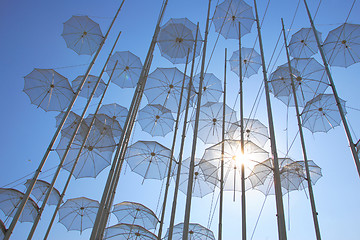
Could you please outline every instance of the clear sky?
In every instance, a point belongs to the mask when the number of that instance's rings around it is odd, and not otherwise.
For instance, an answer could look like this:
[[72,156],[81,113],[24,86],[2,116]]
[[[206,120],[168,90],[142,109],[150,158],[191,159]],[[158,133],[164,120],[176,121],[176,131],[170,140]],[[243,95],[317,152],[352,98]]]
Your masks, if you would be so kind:
[[[22,0],[18,1],[2,0],[0,11],[0,28],[2,32],[0,51],[0,66],[3,86],[0,90],[1,113],[0,136],[0,188],[34,171],[43,155],[55,131],[55,112],[45,112],[30,103],[28,96],[22,91],[24,82],[23,77],[36,68],[53,68],[71,81],[86,71],[86,65],[91,61],[91,57],[78,55],[67,47],[61,35],[64,22],[74,15],[87,15],[99,24],[104,33],[121,1],[112,0],[98,1],[81,0],[69,1]],[[323,175],[314,188],[322,237],[327,240],[348,239],[359,239],[360,208],[358,208],[360,183],[343,128],[339,126],[325,134],[321,133],[314,134],[304,129],[309,158],[314,160],[322,169]],[[133,0],[126,1],[92,74],[98,75],[118,31],[122,32],[116,51],[132,51],[144,61],[162,1]],[[309,200],[307,191],[295,191],[283,197],[289,240],[315,239]],[[142,203],[158,213],[159,194],[162,188],[162,181],[146,180],[142,185],[142,179],[127,166],[122,174],[114,203],[127,200]],[[331,69],[340,97],[347,101],[348,118],[354,131],[354,142],[360,135],[359,127],[360,107],[358,97],[360,65],[356,64],[346,69],[335,67]],[[269,6],[262,29],[266,61],[268,66],[280,33],[282,16],[288,29],[293,18],[298,1],[272,0]],[[283,103],[271,97],[279,155],[283,157],[297,132],[294,108],[288,109]],[[349,0],[328,0],[321,3],[315,22],[324,40],[328,32],[343,23],[347,17],[353,1]],[[178,1],[170,0],[163,23],[172,18],[186,17],[194,23],[199,22],[202,34],[204,34],[207,6],[206,0],[188,0]],[[236,193],[236,199],[233,203],[233,193],[225,193],[224,223],[224,240],[241,238],[241,221],[240,194]],[[100,200],[109,167],[95,179],[72,180],[65,199],[83,196]],[[268,196],[253,239],[277,239],[276,215],[274,196]],[[228,48],[228,57],[238,48],[237,40],[226,40],[221,35],[207,70],[223,80],[224,48]],[[259,191],[251,190],[247,192],[248,240],[250,237],[265,198]],[[191,221],[208,227],[212,194],[200,199],[193,199]],[[256,76],[244,80],[245,117],[249,114],[262,79],[261,69]],[[128,107],[133,93],[132,89],[121,89],[112,83],[104,102],[109,104],[115,102]],[[74,231],[68,232],[62,224],[55,223],[49,239],[88,239],[91,230],[85,230],[81,235]],[[131,142],[153,139],[170,148],[172,134],[162,137],[151,138],[149,134],[141,132],[140,126],[136,124]],[[235,99],[238,89],[238,77],[228,69],[228,104],[238,109]],[[289,34],[310,25],[302,1]],[[34,239],[41,239],[55,207],[46,207]],[[53,171],[44,172],[59,163],[59,156],[52,152],[39,179],[52,180],[49,176]],[[173,67],[171,63],[160,55],[160,50],[156,47],[150,73],[158,67]],[[17,223],[12,239],[25,239],[31,227],[30,223]],[[278,59],[279,48],[269,67],[269,72],[275,70],[276,66],[284,64],[286,57],[283,49]],[[180,192],[176,223],[183,222],[185,196]],[[298,137],[288,155],[296,160],[302,160],[300,144]],[[251,33],[243,38],[243,47],[253,47],[257,32],[254,24]],[[349,18],[349,23],[360,23],[360,3],[357,1]],[[264,96],[263,95],[256,117],[266,125],[267,121]],[[207,63],[218,35],[211,25],[209,36]],[[62,171],[56,186],[60,192],[69,172]],[[260,19],[264,16],[267,0],[258,0]],[[217,209],[210,228],[217,237]],[[308,2],[313,16],[320,1],[316,0]],[[199,140],[197,156],[201,157],[206,146]],[[79,113],[84,100],[80,99],[73,108]],[[21,181],[8,186],[24,191]],[[212,14],[218,1],[213,1],[211,10]],[[184,159],[190,155],[188,146]],[[166,228],[170,214],[166,214]],[[185,69],[183,65],[176,65],[181,70]],[[143,98],[142,106],[146,105],[146,98]],[[218,189],[213,196],[216,202]],[[0,217],[4,220],[4,215],[0,211]],[[248,4],[253,5],[253,1],[247,0]],[[111,224],[116,219],[112,215]],[[254,48],[259,52],[257,43]],[[315,58],[321,60],[318,53]]]

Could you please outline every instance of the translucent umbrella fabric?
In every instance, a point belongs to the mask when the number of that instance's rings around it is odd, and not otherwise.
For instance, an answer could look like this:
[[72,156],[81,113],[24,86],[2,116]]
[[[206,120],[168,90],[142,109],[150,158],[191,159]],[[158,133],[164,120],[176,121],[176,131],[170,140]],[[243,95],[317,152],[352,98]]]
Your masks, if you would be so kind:
[[[24,196],[24,194],[19,191],[15,189],[7,188],[0,188],[0,208],[3,212],[5,216],[11,217],[15,217],[14,216],[17,211],[17,209],[21,202]],[[29,199],[26,203],[24,208],[20,216],[19,221],[22,222],[34,222],[39,210],[39,208],[35,202],[30,198]]]
[[254,24],[255,20],[253,13],[252,7],[244,1],[240,0],[226,0],[220,4],[216,6],[215,12],[213,18],[213,22],[215,27],[215,31],[221,34],[226,39],[239,39],[239,21],[240,23],[240,27],[241,37],[246,34],[251,32],[252,25]]
[[[248,78],[253,75],[257,73],[261,66],[261,58],[259,54],[252,48],[248,48],[242,47],[241,50],[241,61],[242,71],[243,77],[247,77]],[[234,51],[229,61],[230,63],[231,70],[237,74],[238,76],[240,75],[239,64],[239,50],[235,51]]]
[[[202,88],[202,101],[201,99],[202,104],[204,104],[208,102],[218,102],[223,92],[222,85],[221,81],[213,74],[211,73],[205,73],[204,76]],[[193,79],[193,83],[195,90],[196,94],[197,93],[199,92],[199,88],[200,74],[196,74]]]
[[64,23],[62,36],[66,43],[67,47],[73,50],[80,55],[92,55],[99,47],[103,39],[103,36],[99,25],[87,16],[73,16]]
[[[308,160],[308,165],[310,174],[311,184],[314,185],[315,185],[318,180],[322,177],[322,173],[321,169],[314,161],[310,160]],[[305,164],[305,162],[303,161],[295,161],[294,165],[296,166],[292,167],[290,167],[300,172],[302,171],[304,173],[300,173],[299,176],[300,176],[304,175],[305,177],[303,180],[302,184],[300,185],[300,189],[306,188],[308,187],[307,183],[304,182],[307,181],[306,175]],[[300,167],[301,165],[301,169]]]
[[157,240],[157,236],[149,231],[142,227],[137,225],[125,224],[121,223],[107,228],[105,229],[104,240],[106,239],[115,240]]
[[[188,239],[191,240],[215,240],[215,238],[213,232],[199,224],[191,223],[189,225]],[[172,238],[174,240],[182,240],[183,238],[183,230],[184,224],[182,223],[178,223],[180,224],[175,225],[173,229],[173,233]],[[169,230],[168,230],[164,238],[164,239],[168,239],[169,237]]]
[[[89,75],[86,79],[84,84],[79,95],[85,98],[89,99],[90,96],[98,80],[98,78],[97,76]],[[103,80],[101,78],[100,81],[94,95],[94,97],[99,97],[104,91],[106,86]],[[75,91],[77,90],[79,86],[82,81],[84,76],[79,76],[72,81],[72,86]]]
[[333,30],[329,32],[323,44],[323,49],[327,59],[330,65],[334,66],[347,67],[351,65],[360,61],[360,25],[356,24],[344,23],[338,27]]
[[[146,179],[164,179],[167,173],[167,169],[170,161],[172,160],[171,155],[171,151],[167,148],[160,144],[154,141],[139,141],[128,147],[126,156],[125,160],[126,160],[132,171],[140,175]],[[175,164],[171,165],[174,166]]]
[[[269,139],[269,137],[268,128],[258,120],[256,119],[251,119],[245,118],[243,119],[244,125],[244,131],[244,140],[247,141],[251,141],[257,145],[261,147],[265,147],[264,146]],[[241,121],[236,121],[238,122],[233,122],[230,126],[228,133],[228,134],[232,140],[241,140]]]
[[123,51],[119,52],[115,52],[111,57],[106,68],[106,73],[110,76],[115,66],[116,61],[118,61],[111,80],[113,82],[117,85],[122,88],[132,88],[136,86],[140,76],[142,69],[142,64],[140,58],[128,51]]
[[[83,121],[82,120],[80,116],[75,113],[71,111],[70,112],[65,122],[61,131],[62,136],[66,136],[66,137],[70,138],[74,132],[79,122],[81,122],[80,129],[78,132],[79,133],[85,133],[88,129],[88,128],[87,124]],[[58,127],[65,113],[63,112],[60,113],[60,114],[56,116],[56,127]]]
[[170,110],[158,104],[148,104],[143,108],[139,111],[137,119],[143,131],[147,132],[152,136],[162,136],[162,137],[166,135],[173,130],[174,123],[175,121],[172,114]]
[[[217,167],[212,164],[208,162],[201,162],[201,159],[195,158],[194,180],[193,188],[192,197],[199,197],[201,198],[215,191],[215,189],[218,182],[217,175]],[[187,194],[187,190],[189,173],[191,158],[188,158],[182,161],[182,166],[180,175],[180,179],[179,190],[185,194]]]
[[68,81],[69,80],[52,69],[41,69],[35,68],[33,71],[24,77],[24,87],[23,91],[29,96],[31,103],[41,108],[46,111],[61,111],[65,110],[68,106],[74,94],[72,89]]
[[[208,102],[200,108],[198,136],[205,144],[214,144],[220,142],[222,139],[223,115],[223,103],[213,102]],[[225,131],[227,131],[232,123],[236,121],[236,112],[225,104]],[[194,119],[191,123],[193,125],[195,124]]]
[[83,197],[68,199],[59,209],[59,222],[65,226],[68,231],[73,230],[80,231],[80,233],[88,228],[92,228],[95,221],[96,215],[99,207],[99,203],[98,201]]
[[185,106],[187,95],[187,90],[189,82],[189,77],[184,75],[181,71],[176,68],[158,68],[148,76],[148,80],[145,87],[144,93],[150,104],[158,104],[167,108],[173,112],[177,112],[179,104],[180,99],[180,95],[183,81],[184,81],[184,88],[182,100],[182,106],[181,111],[185,110]]
[[[48,190],[50,186],[50,185],[48,182],[38,179],[35,184],[33,189],[31,192],[32,196],[38,201],[43,201]],[[53,188],[50,194],[50,196],[47,202],[48,205],[57,205],[60,199],[60,195],[59,191],[55,188]],[[26,181],[25,186],[28,187],[31,181],[31,179],[30,179]]]
[[[122,133],[122,129],[118,121],[115,119],[105,114],[96,114],[95,117],[96,121],[95,122],[95,127],[98,127],[100,131],[106,131],[113,135],[115,137],[120,137]],[[85,121],[89,126],[91,122],[93,117],[94,117],[94,114],[89,114],[89,115],[85,120]]]
[[139,203],[125,201],[114,205],[112,212],[117,218],[119,223],[133,224],[138,225],[145,228],[146,229],[155,229],[157,224],[159,221],[154,212],[150,209]]
[[100,107],[98,114],[105,114],[113,119],[118,121],[120,125],[121,129],[123,129],[128,113],[128,109],[116,103],[111,103],[113,104],[106,104]]
[[[340,125],[341,121],[340,113],[339,113],[335,98],[332,94],[320,94],[308,102],[304,108],[301,115],[302,121],[303,126],[308,129],[313,133],[318,132],[328,132],[330,129]],[[344,100],[340,99],[340,103],[346,115],[346,108]]]
[[[313,30],[310,28],[302,28],[294,34],[292,36],[289,43],[289,51],[291,56],[295,58],[308,58],[312,56],[318,52],[318,48],[315,36]],[[317,32],[319,39],[321,39],[321,33]]]
[[[161,55],[166,58],[171,62],[175,64],[182,64],[186,63],[186,59],[189,48],[190,49],[188,61],[189,62],[191,61],[193,54],[196,35],[197,27],[196,25],[186,18],[171,18],[165,25],[161,27],[158,37],[157,42],[161,52]],[[202,40],[201,35],[199,30],[198,33],[196,46],[195,53],[196,57],[200,55],[201,48],[202,44]]]

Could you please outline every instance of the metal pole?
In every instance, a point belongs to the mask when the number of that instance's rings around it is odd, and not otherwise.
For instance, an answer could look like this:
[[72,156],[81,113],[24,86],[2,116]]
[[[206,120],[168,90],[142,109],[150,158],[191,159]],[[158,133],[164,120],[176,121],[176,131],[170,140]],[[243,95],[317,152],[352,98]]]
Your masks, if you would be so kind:
[[290,75],[294,101],[295,105],[297,121],[299,129],[299,133],[301,142],[303,155],[304,159],[306,175],[306,179],[308,186],[311,206],[314,224],[315,228],[316,238],[317,240],[321,240],[321,238],[318,220],[317,216],[318,214],[316,210],[316,209],[313,190],[311,180],[306,149],[302,126],[300,115],[297,98],[295,86],[293,78],[292,70],[290,60],[289,52],[288,48],[287,41],[283,19],[281,19],[282,23],[282,28],[284,37],[284,41],[286,52],[288,63],[289,71]]
[[178,126],[180,119],[180,115],[181,111],[184,88],[186,78],[186,74],[188,62],[188,60],[190,52],[190,47],[187,52],[186,63],[185,65],[184,76],[181,89],[180,96],[179,104],[175,123],[175,127],[172,144],[170,158],[170,162],[168,168],[168,172],[165,189],[163,204],[162,209],[158,234],[158,240],[161,240],[163,225],[165,216],[165,212],[166,208],[168,191],[169,191],[170,181],[172,171],[172,166],[173,158],[175,147],[178,128]]
[[260,50],[261,54],[262,66],[266,99],[269,128],[271,148],[272,156],[273,156],[274,174],[275,196],[276,200],[277,216],[278,230],[279,240],[287,240],[286,232],[285,219],[284,215],[283,202],[281,188],[281,182],[280,178],[278,158],[276,146],[275,134],[273,121],[272,114],[270,97],[268,84],[267,73],[265,62],[263,47],[261,33],[261,29],[259,21],[258,13],[257,9],[256,0],[254,0],[255,11],[256,15],[256,20],[258,33]]
[[202,92],[202,86],[204,78],[205,66],[205,62],[207,42],[209,25],[210,15],[211,0],[209,0],[207,16],[205,32],[203,51],[202,61],[200,75],[198,90],[198,96],[197,101],[195,121],[193,139],[191,157],[189,171],[189,175],[187,191],[186,204],[184,221],[183,236],[183,240],[188,240],[188,236],[190,217],[190,213],[192,193],[194,173],[195,158],[197,139],[199,120]]
[[125,0],[123,0],[114,17],[102,41],[99,46],[97,51],[94,56],[80,84],[61,121],[42,159],[29,185],[20,205],[19,206],[17,211],[5,235],[4,240],[8,240],[9,239],[22,212],[34,186],[39,175],[56,140],[69,114],[71,109],[75,102],[85,82],[85,81],[89,74],[100,52],[117,17],[120,11]]
[[360,166],[359,157],[357,154],[355,145],[353,141],[349,127],[346,119],[345,116],[344,110],[340,102],[340,99],[337,92],[327,61],[318,35],[308,7],[306,0],[304,0],[304,2],[307,12],[311,25],[312,29],[314,33],[315,37],[320,53],[327,74],[336,102],[343,124],[348,140],[350,147],[355,163],[359,175],[360,177]]
[[187,122],[189,110],[193,81],[193,77],[195,65],[195,58],[197,42],[198,35],[199,29],[199,24],[197,24],[197,27],[195,39],[193,56],[191,69],[189,83],[187,87],[187,97],[183,127],[182,132],[181,143],[179,152],[178,165],[177,173],[175,183],[174,192],[170,222],[168,230],[168,240],[172,240],[175,217],[177,202],[177,198],[180,180],[181,169],[182,165],[183,149],[184,151],[186,133],[187,127]]

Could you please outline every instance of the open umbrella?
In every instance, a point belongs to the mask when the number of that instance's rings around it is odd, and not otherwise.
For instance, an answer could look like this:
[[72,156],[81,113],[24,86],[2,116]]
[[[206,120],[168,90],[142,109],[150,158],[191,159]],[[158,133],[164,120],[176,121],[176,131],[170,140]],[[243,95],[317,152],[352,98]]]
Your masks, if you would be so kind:
[[[318,52],[318,48],[315,36],[313,30],[310,28],[302,28],[294,34],[293,34],[289,43],[289,51],[291,56],[295,58],[308,58],[312,56]],[[317,32],[318,37],[321,39],[321,33]]]
[[[218,102],[223,92],[222,88],[222,84],[220,80],[213,74],[211,73],[205,73],[204,76],[202,87],[202,99],[201,97],[202,104],[204,104],[208,102]],[[196,93],[200,92],[199,91],[198,86],[199,88],[200,74],[198,74],[194,76],[193,83],[195,90]]]
[[[196,35],[197,27],[196,25],[186,18],[171,18],[165,25],[161,27],[158,37],[157,42],[161,52],[161,55],[166,58],[171,62],[175,64],[181,64],[186,63],[186,59],[189,48],[191,57],[193,54]],[[199,56],[200,54],[202,42],[200,31],[198,31],[196,48],[195,51],[195,56]],[[192,58],[188,58],[188,62],[190,62]]]
[[[98,78],[97,76],[89,75],[86,79],[86,80],[79,94],[79,96],[81,96],[88,99],[90,96],[98,80]],[[99,97],[104,91],[106,86],[103,80],[101,78],[100,81],[95,92],[94,97]],[[72,81],[72,85],[73,89],[77,90],[82,81],[84,76],[79,76]]]
[[[322,173],[321,169],[314,161],[310,160],[308,160],[308,164],[309,168],[311,183],[313,185],[315,185],[318,180],[322,177]],[[296,171],[300,171],[304,172],[298,175],[300,176],[304,176],[304,181],[307,181],[306,174],[305,166],[305,162],[303,161],[295,161],[294,163],[295,167],[291,167],[291,168],[295,168]],[[308,184],[301,183],[300,188],[301,189],[308,187]],[[299,166],[300,164],[301,168],[299,170]]]
[[213,18],[213,22],[215,27],[215,31],[220,33],[226,39],[239,39],[239,22],[240,24],[240,33],[241,31],[240,37],[241,37],[250,32],[253,24],[254,24],[255,20],[253,13],[252,7],[242,0],[226,0],[220,4],[216,6],[215,12]]
[[157,240],[157,236],[140,226],[136,225],[126,224],[122,223],[107,228],[105,229],[104,240],[106,239],[113,240]]
[[128,113],[128,109],[116,103],[111,103],[113,104],[106,104],[100,107],[98,114],[105,114],[115,120],[117,120],[120,125],[121,129],[122,129],[125,123]]
[[[189,225],[188,239],[191,240],[215,240],[215,238],[213,232],[199,224],[191,223]],[[173,229],[173,233],[172,238],[174,240],[182,240],[183,238],[183,230],[184,224],[182,223],[178,223],[180,224],[175,225]],[[164,238],[164,239],[168,239],[169,238],[168,234],[169,230],[168,230]]]
[[[320,94],[308,102],[307,103],[302,112],[301,115],[303,126],[308,129],[313,133],[318,132],[326,132],[335,127],[341,124],[341,120],[340,113],[339,113],[335,98],[332,94]],[[340,102],[346,114],[345,100],[340,99]]]
[[[241,50],[241,61],[242,71],[243,77],[247,77],[248,78],[253,75],[257,73],[261,66],[261,58],[259,54],[252,48],[248,48],[242,47]],[[230,59],[229,59],[231,70],[237,74],[238,75],[240,74],[239,65],[239,50],[235,51],[234,51]]]
[[92,228],[95,221],[96,215],[99,207],[99,203],[98,201],[83,197],[68,199],[59,209],[59,222],[65,226],[68,231],[72,230],[76,230],[82,233],[85,229]]
[[323,49],[327,59],[330,65],[334,66],[347,67],[351,65],[360,61],[360,24],[353,24],[345,23],[329,32],[323,44]]
[[[47,182],[39,179],[38,178],[33,189],[31,193],[36,200],[39,201],[43,201],[48,190],[50,186],[51,185]],[[57,205],[60,199],[60,195],[59,191],[55,188],[53,187],[48,200],[47,199],[47,204],[50,205]],[[30,179],[26,181],[25,186],[28,187],[31,181],[31,179]]]
[[64,23],[62,36],[65,40],[67,47],[73,50],[80,55],[92,55],[99,47],[103,39],[103,36],[99,25],[87,16],[73,16]]
[[33,71],[24,77],[24,87],[23,91],[28,95],[32,104],[36,105],[46,111],[61,111],[65,110],[68,106],[74,94],[72,89],[68,81],[69,80],[52,69],[41,69],[35,68]]
[[[96,120],[94,125],[99,128],[100,131],[107,132],[109,136],[110,135],[112,134],[115,137],[120,137],[122,133],[122,129],[118,121],[112,117],[109,116],[105,114],[96,114],[95,117]],[[94,114],[89,114],[85,121],[86,124],[90,125],[91,122],[93,117],[94,117]]]
[[[88,128],[87,124],[83,121],[82,121],[81,117],[72,111],[71,110],[65,122],[61,131],[62,136],[67,136],[65,137],[71,138],[76,128],[78,123],[81,121],[80,129],[82,129],[77,132],[80,133],[86,133],[84,132],[88,130]],[[55,118],[56,118],[56,127],[58,127],[62,120],[65,113],[64,112],[60,112]]]
[[157,224],[159,221],[154,212],[150,209],[139,203],[125,201],[114,205],[112,212],[117,218],[119,223],[122,223],[135,225],[139,225],[149,230],[150,229],[155,229]]

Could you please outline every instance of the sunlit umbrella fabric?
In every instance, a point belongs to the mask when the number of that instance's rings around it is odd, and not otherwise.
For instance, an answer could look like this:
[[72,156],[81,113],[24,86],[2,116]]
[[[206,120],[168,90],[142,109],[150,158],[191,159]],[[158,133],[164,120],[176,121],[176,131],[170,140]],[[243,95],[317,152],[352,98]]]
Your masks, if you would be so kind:
[[[248,78],[253,75],[257,73],[261,66],[261,58],[259,54],[252,48],[248,48],[242,47],[241,50],[241,64],[243,77],[247,77]],[[231,70],[237,74],[238,76],[240,75],[239,64],[239,50],[235,51],[234,51],[230,59],[229,59]]]
[[24,87],[23,91],[29,96],[31,103],[41,108],[46,111],[61,111],[65,110],[68,106],[74,94],[72,89],[68,81],[69,80],[52,69],[39,69],[35,68],[33,71],[24,77]]
[[[84,84],[79,95],[80,96],[89,99],[90,96],[99,78],[97,76],[89,75],[86,79]],[[98,85],[94,94],[94,97],[99,97],[104,91],[106,86],[103,80],[101,78],[100,81]],[[82,81],[84,76],[79,76],[72,81],[72,86],[75,92],[77,90],[79,86]]]
[[143,108],[139,111],[137,119],[143,131],[147,132],[152,136],[164,136],[173,130],[174,123],[175,121],[172,114],[170,110],[158,104],[148,104]]
[[345,23],[329,32],[323,44],[323,49],[327,59],[328,59],[330,65],[334,66],[347,67],[351,65],[360,61],[360,24],[355,24]]
[[[118,121],[115,119],[105,114],[96,114],[95,117],[96,120],[94,125],[101,131],[102,131],[105,133],[106,130],[108,133],[108,135],[112,135],[115,137],[120,137],[122,133],[122,129]],[[85,123],[89,125],[90,125],[91,122],[93,117],[94,117],[94,114],[89,114],[89,116],[85,119]]]
[[106,239],[113,240],[157,240],[157,236],[149,231],[142,227],[137,225],[127,224],[122,223],[106,228],[105,231],[104,236],[104,240]]
[[[76,129],[79,122],[81,122],[81,124],[79,128],[78,133],[87,133],[85,132],[89,129],[88,128],[87,124],[83,121],[82,121],[81,117],[72,111],[71,110],[62,128],[61,132],[62,136],[64,136],[70,138]],[[56,118],[56,127],[58,127],[65,113],[63,112],[62,112],[54,118]]]
[[[31,193],[36,200],[39,201],[43,201],[47,192],[50,187],[50,185],[48,182],[38,179],[35,184]],[[50,205],[57,205],[60,199],[60,194],[58,190],[57,189],[53,187],[48,200],[47,199],[47,204]],[[28,187],[31,181],[31,179],[30,179],[26,181],[25,186]]]
[[184,75],[181,71],[176,68],[158,68],[150,74],[147,81],[145,88],[144,93],[148,100],[149,104],[158,104],[167,108],[173,112],[177,112],[179,104],[181,91],[183,82],[184,80],[184,88],[182,100],[182,105],[181,112],[185,109],[187,95],[187,91],[189,82],[189,77]]
[[[313,30],[310,28],[303,28],[299,30],[299,31],[292,35],[291,39],[289,43],[289,51],[291,56],[295,58],[308,58],[312,56],[318,52],[318,48],[315,36]],[[317,32],[319,39],[321,39],[321,33]]]
[[[14,217],[15,214],[24,196],[24,194],[19,191],[15,189],[7,188],[0,188],[0,208],[4,214],[6,216],[10,217]],[[39,208],[35,202],[30,198],[29,198],[25,205],[25,206],[20,216],[19,221],[22,222],[34,222],[39,210]]]
[[139,203],[125,201],[114,205],[112,212],[117,218],[119,223],[132,224],[138,225],[143,227],[146,229],[155,229],[157,224],[159,221],[156,216],[154,212],[150,209]]
[[[251,119],[245,118],[243,119],[244,125],[243,123],[244,127],[243,129],[244,133],[244,140],[246,141],[250,141],[261,147],[265,147],[264,146],[269,139],[269,137],[268,128],[258,120],[256,119]],[[241,140],[241,121],[239,121],[231,123],[230,127],[228,131],[228,135],[229,135],[231,140]]]
[[[202,94],[201,103],[204,104],[208,102],[218,102],[223,92],[222,85],[221,81],[213,74],[211,73],[205,73],[204,76],[202,87]],[[200,74],[198,74],[194,76],[193,83],[195,90],[196,93],[200,92],[199,91]]]
[[[341,119],[337,104],[335,98],[332,94],[320,94],[308,102],[304,108],[301,115],[302,121],[303,126],[308,129],[313,133],[318,132],[326,132],[333,128],[341,124]],[[345,114],[346,114],[345,100],[340,99],[340,104],[341,104]]]
[[[193,240],[215,240],[215,238],[213,232],[199,224],[191,223],[189,225],[188,239]],[[172,238],[174,240],[182,240],[183,238],[183,230],[184,224],[182,223],[178,223],[180,224],[175,225],[173,229],[173,233]],[[164,238],[164,239],[168,239],[169,237],[169,230],[168,230]]]
[[116,103],[111,103],[113,104],[106,104],[100,107],[98,114],[105,114],[113,119],[118,121],[120,125],[121,129],[123,129],[128,113],[128,109]]
[[215,31],[220,33],[226,39],[239,39],[239,21],[240,23],[240,27],[241,37],[246,34],[251,32],[252,25],[254,24],[255,20],[253,13],[252,7],[242,0],[226,0],[220,4],[216,6],[215,12],[213,18],[213,22],[215,27]]
[[[128,51],[122,51],[120,52],[115,52],[111,57],[106,68],[106,73],[110,76],[113,71],[114,67],[115,69],[111,81],[117,85],[122,88],[132,88],[136,86],[138,82],[142,69],[142,64],[140,58]],[[116,61],[118,61],[116,67],[115,67]]]
[[[308,160],[308,164],[311,182],[312,185],[315,185],[318,180],[322,177],[322,172],[320,167],[311,160]],[[303,181],[300,186],[300,189],[307,188],[308,186],[309,185],[305,182],[307,181],[305,163],[304,161],[295,161],[294,164],[296,166],[291,168],[295,168],[296,171],[301,171],[304,173],[299,173],[299,176],[305,175]],[[301,169],[300,167],[301,165]]]
[[81,232],[88,228],[92,228],[95,221],[96,215],[99,207],[99,203],[98,201],[83,197],[68,199],[59,209],[59,222],[65,226],[68,231],[72,230],[76,230]]
[[[196,35],[197,27],[196,25],[186,18],[171,18],[165,25],[161,27],[158,37],[157,42],[161,52],[161,55],[166,58],[171,62],[175,64],[181,64],[186,63],[187,53],[190,48],[188,62],[192,60]],[[195,57],[199,56],[201,51],[202,41],[200,31],[198,31],[196,47],[195,52]]]
[[64,23],[62,36],[65,40],[67,47],[73,50],[80,55],[92,55],[99,47],[103,39],[103,36],[99,25],[87,16],[72,16],[69,20]]
[[[137,141],[137,142],[128,147],[126,157],[125,159],[130,167],[132,171],[144,177],[144,179],[164,179],[167,173],[167,169],[169,164],[172,159],[170,150],[162,145],[154,141]],[[172,164],[173,167],[176,164]]]

